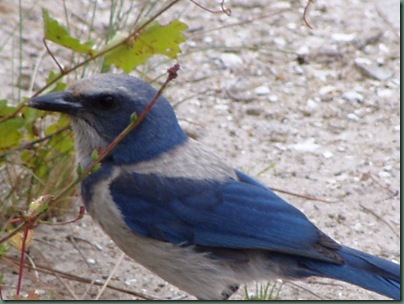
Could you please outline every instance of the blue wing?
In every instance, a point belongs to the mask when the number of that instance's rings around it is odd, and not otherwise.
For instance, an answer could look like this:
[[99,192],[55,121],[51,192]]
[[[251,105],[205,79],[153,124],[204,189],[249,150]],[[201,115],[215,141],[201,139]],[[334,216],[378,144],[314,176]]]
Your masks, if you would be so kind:
[[339,245],[320,232],[299,210],[287,203],[266,187],[241,172],[237,172],[238,180],[230,179],[226,181],[204,180],[195,180],[183,178],[172,178],[149,174],[123,173],[114,180],[110,186],[111,195],[121,211],[128,226],[138,234],[163,241],[186,245],[197,245],[210,247],[248,249],[262,249],[299,255],[336,262],[336,258],[331,254],[327,254],[327,246],[331,249],[337,249]]

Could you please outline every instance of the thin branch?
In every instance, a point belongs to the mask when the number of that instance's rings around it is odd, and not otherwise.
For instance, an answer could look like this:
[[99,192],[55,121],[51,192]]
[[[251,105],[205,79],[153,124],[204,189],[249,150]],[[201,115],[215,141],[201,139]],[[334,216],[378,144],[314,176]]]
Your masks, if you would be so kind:
[[309,289],[302,286],[291,281],[287,281],[289,280],[283,282],[289,284],[306,291],[307,292],[308,292],[314,296],[320,299],[320,300],[324,300],[324,299],[315,293],[313,292]]
[[394,234],[398,237],[399,237],[399,235],[391,224],[384,219],[372,210],[366,207],[362,204],[359,205],[363,208],[363,210],[371,214],[377,219],[387,225]]
[[[59,270],[50,268],[44,265],[36,264],[36,270],[47,274],[56,276],[56,272],[61,277],[79,282],[101,286],[103,285],[103,283],[87,278],[85,278]],[[149,300],[161,300],[155,297],[146,295],[138,292],[117,287],[108,284],[108,288],[117,291],[135,296],[142,299]],[[19,263],[17,259],[9,257],[4,256],[0,258],[0,261],[15,265],[18,265]],[[34,268],[30,265],[26,265],[26,268],[30,269]]]
[[99,300],[99,299],[105,290],[109,283],[112,277],[116,271],[119,267],[123,260],[125,256],[125,252],[124,254],[123,251],[120,257],[114,267],[109,274],[107,279],[105,281],[102,287],[99,292],[95,298],[95,300]]
[[303,20],[307,27],[309,27],[310,29],[314,29],[313,28],[308,22],[306,18],[308,13],[309,7],[315,2],[312,0],[308,0],[308,2],[304,9],[303,18]]
[[65,74],[65,71],[53,54],[49,48],[47,44],[47,39],[44,37],[42,40],[44,44],[47,51],[51,57],[58,67],[60,71],[61,74]]
[[192,0],[188,0],[192,3],[198,7],[210,13],[215,14],[223,13],[230,17],[231,13],[231,10],[227,8],[224,7],[224,4],[225,0],[222,0],[220,4],[221,8],[221,11],[213,10],[202,5],[197,2],[198,1]]
[[270,189],[274,191],[287,194],[298,197],[303,198],[308,200],[324,202],[325,203],[334,203],[334,202],[327,200],[311,196],[307,195],[304,195],[292,192],[285,190],[281,190],[283,189],[276,188],[269,186]]

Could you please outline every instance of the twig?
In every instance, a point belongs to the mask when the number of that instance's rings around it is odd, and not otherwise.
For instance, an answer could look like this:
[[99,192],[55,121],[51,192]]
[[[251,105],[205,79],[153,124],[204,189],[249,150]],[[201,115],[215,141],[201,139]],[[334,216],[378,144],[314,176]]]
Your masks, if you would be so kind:
[[[72,288],[61,278],[59,274],[55,272],[53,275],[57,278],[57,279],[66,289],[70,294],[73,299],[78,300],[80,300],[79,299]],[[50,265],[49,261],[46,258],[42,253],[42,251],[38,251],[37,249],[37,254],[41,256],[41,259],[45,261],[48,265]],[[35,267],[36,271],[38,271],[37,267],[36,269]]]
[[[104,285],[100,282],[95,281],[91,279],[85,278],[58,270],[54,269],[38,264],[36,269],[41,272],[52,275],[58,274],[62,277],[79,282],[91,284],[92,283],[98,286]],[[159,298],[154,297],[130,290],[125,289],[109,285],[108,284],[108,288],[117,291],[128,294],[147,300],[159,300]],[[0,258],[0,261],[5,261],[9,263],[18,265],[18,260],[14,258],[4,256]],[[32,266],[26,264],[26,268],[32,269]]]
[[369,172],[366,172],[368,173],[363,174],[361,178],[362,181],[366,181],[366,180],[370,179],[382,188],[387,191],[391,193],[391,196],[390,196],[385,200],[390,199],[398,195],[399,191],[400,190],[395,190],[383,184],[375,178],[373,174]]
[[68,237],[67,235],[67,240],[71,242],[74,248],[77,250],[81,257],[87,265],[90,270],[94,273],[95,272],[92,266],[91,266],[82,252],[79,247],[78,247],[74,237],[70,235]]
[[45,37],[42,40],[44,44],[47,51],[51,57],[58,67],[60,71],[60,72],[63,76],[65,74],[65,70],[63,68],[59,63],[49,48],[47,44],[47,41]]
[[303,290],[304,290],[309,293],[313,295],[321,300],[325,300],[323,298],[318,295],[307,288],[304,287],[291,281],[284,281],[284,283],[287,283]]
[[123,260],[125,256],[125,253],[122,253],[120,257],[114,267],[109,274],[108,277],[102,286],[102,287],[99,292],[95,298],[95,300],[99,300],[102,294],[105,290],[112,277],[116,271],[119,267]]
[[359,205],[367,212],[371,214],[379,220],[388,226],[394,234],[398,237],[399,237],[399,235],[394,228],[395,227],[392,227],[390,223],[377,214],[372,210],[366,207],[362,204]]
[[270,186],[268,187],[274,191],[275,191],[287,194],[298,197],[303,198],[309,200],[318,201],[328,203],[334,203],[334,202],[319,198],[307,195],[304,195],[292,192],[285,190],[281,190],[283,189],[275,188]]
[[34,271],[35,271],[35,275],[37,279],[39,279],[39,275],[34,262],[32,258],[31,258],[29,254],[26,255],[27,260],[31,263],[32,266]]
[[223,13],[230,17],[231,13],[231,10],[227,8],[224,7],[224,4],[225,0],[222,0],[220,4],[221,8],[221,10],[220,11],[216,11],[208,8],[198,3],[197,1],[193,0],[188,0],[191,2],[195,5],[204,10],[210,13],[214,14]]
[[[393,33],[396,37],[399,43],[400,41],[400,29],[397,29],[384,14],[380,11],[379,7],[376,6],[376,10],[378,14],[387,24],[391,29]],[[401,7],[401,3],[400,1],[400,5]]]
[[41,62],[43,58],[46,53],[46,51],[42,51],[39,55],[35,65],[32,73],[30,82],[29,87],[27,91],[31,93],[33,90],[35,81],[40,65]]
[[313,28],[308,22],[306,18],[308,11],[309,8],[314,1],[312,0],[308,0],[308,2],[304,9],[303,18],[303,20],[307,27],[309,27],[310,29],[314,29]]
[[91,288],[94,286],[95,280],[92,280],[88,285],[85,291],[84,292],[81,296],[81,300],[84,300],[86,297]]

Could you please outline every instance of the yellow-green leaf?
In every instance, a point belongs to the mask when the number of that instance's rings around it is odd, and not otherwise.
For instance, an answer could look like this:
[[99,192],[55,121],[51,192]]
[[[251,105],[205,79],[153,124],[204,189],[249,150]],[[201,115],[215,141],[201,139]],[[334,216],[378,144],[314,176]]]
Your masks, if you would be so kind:
[[71,36],[68,32],[66,28],[58,23],[58,21],[50,17],[49,12],[43,8],[42,10],[44,22],[45,32],[45,38],[58,44],[78,52],[92,55],[96,52],[92,48],[92,46],[88,43],[82,44],[78,39]]
[[[30,229],[29,229],[27,235],[26,239],[24,240],[24,236],[23,232],[19,232],[17,233],[8,240],[8,243],[12,246],[16,248],[21,251],[23,246],[22,247],[23,242],[25,242],[25,248],[28,248],[32,242],[32,241],[34,237],[34,231]],[[10,228],[9,231],[12,231]],[[26,228],[24,229],[28,229],[28,228]]]
[[25,124],[31,124],[35,122],[39,115],[37,115],[41,112],[37,110],[32,108],[26,107],[22,109],[22,115],[25,121]]
[[[61,80],[60,80],[55,83],[52,84],[45,92],[45,93],[52,92],[62,91],[66,89],[67,85],[66,83],[65,83]],[[50,71],[50,72],[46,80],[46,83],[49,84],[56,78],[59,77],[59,74],[57,74],[53,71]]]
[[91,154],[91,160],[94,161],[98,159],[99,155],[98,151],[96,150],[98,149],[94,149]]
[[5,121],[0,124],[0,151],[5,150],[9,148],[13,148],[21,143],[21,140],[23,136],[19,129],[24,125],[24,119],[20,117],[14,117],[16,118],[11,118]]
[[138,117],[136,112],[133,112],[130,117],[130,121],[133,122],[137,121]]
[[16,111],[16,107],[12,106],[8,106],[8,101],[6,100],[0,100],[0,117],[2,117],[7,116],[12,114]]
[[[106,64],[113,64],[121,68],[128,73],[134,69],[137,66],[146,62],[152,55],[161,54],[171,58],[176,58],[179,52],[181,51],[179,45],[186,40],[185,39],[182,32],[187,29],[187,25],[177,20],[175,20],[165,26],[163,26],[155,22],[149,26],[135,39],[130,39],[115,49],[106,54]],[[122,40],[122,33],[117,33],[118,38],[114,38],[110,41],[117,43]]]
[[59,130],[64,128],[69,125],[70,121],[67,115],[60,115],[58,121],[48,126],[45,131],[45,135],[49,135],[58,131]]

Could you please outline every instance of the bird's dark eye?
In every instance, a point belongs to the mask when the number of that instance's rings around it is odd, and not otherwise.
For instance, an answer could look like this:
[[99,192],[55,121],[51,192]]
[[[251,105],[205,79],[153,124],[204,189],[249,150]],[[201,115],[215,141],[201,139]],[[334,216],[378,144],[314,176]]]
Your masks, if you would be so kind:
[[103,95],[99,97],[98,102],[100,106],[104,109],[109,109],[113,108],[116,104],[117,103],[116,98],[115,98],[111,95]]

